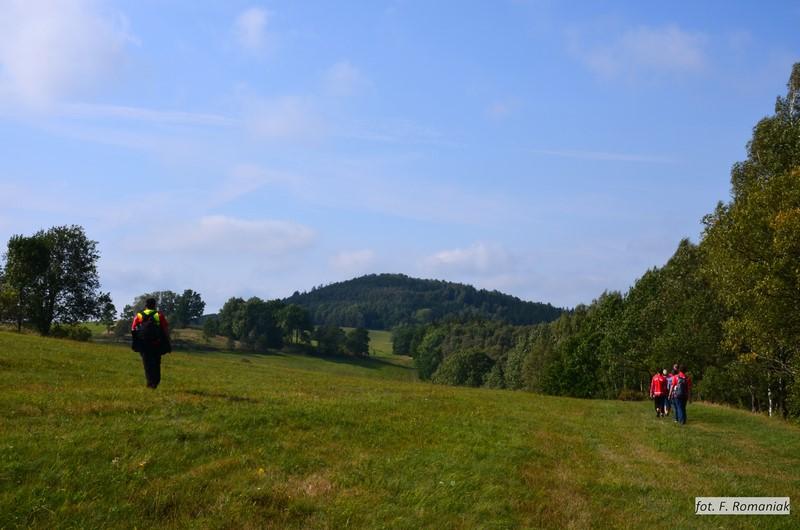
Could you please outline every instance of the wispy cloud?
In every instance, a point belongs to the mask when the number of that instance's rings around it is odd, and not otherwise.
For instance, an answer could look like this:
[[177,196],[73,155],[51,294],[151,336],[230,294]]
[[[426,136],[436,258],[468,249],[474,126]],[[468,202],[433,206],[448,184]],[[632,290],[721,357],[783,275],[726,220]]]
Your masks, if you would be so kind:
[[707,60],[705,49],[707,38],[703,33],[685,31],[674,24],[661,27],[640,26],[622,31],[610,39],[603,36],[590,43],[591,37],[586,32],[572,31],[568,33],[568,47],[570,52],[596,74],[606,78],[636,78],[644,76],[650,77],[668,74],[701,72],[706,68]]
[[134,251],[146,250],[180,254],[195,253],[211,256],[223,255],[233,257],[238,255],[259,256],[271,256],[292,253],[310,246],[315,237],[315,233],[310,227],[289,221],[265,219],[249,220],[220,215],[204,216],[197,220],[177,225],[173,228],[165,229],[152,234],[146,233],[128,240],[129,250]]
[[430,145],[449,147],[458,146],[457,142],[447,137],[444,133],[437,129],[419,124],[409,120],[385,120],[382,124],[366,123],[357,123],[349,128],[344,128],[338,132],[339,137],[370,142],[394,144],[407,144]]
[[663,164],[670,163],[674,163],[674,160],[668,157],[653,155],[631,154],[627,153],[596,151],[535,149],[530,152],[536,154],[566,158],[579,159],[598,161],[615,161],[626,162],[649,163],[659,163]]
[[250,132],[257,137],[270,140],[307,140],[316,139],[325,134],[325,127],[321,116],[317,113],[311,99],[295,96],[286,96],[274,99],[251,98],[245,105],[245,124]]
[[2,0],[0,5],[0,86],[6,94],[10,94],[26,105],[43,108],[64,97],[78,93],[113,75],[123,61],[125,47],[136,40],[129,31],[126,18],[120,13],[99,9],[95,2],[88,0],[67,0],[55,2],[43,0]]
[[485,274],[489,273],[498,274],[509,265],[509,255],[500,245],[479,242],[467,247],[442,250],[424,258],[422,262],[423,267],[434,271],[448,273],[474,273]]
[[340,61],[331,66],[325,73],[324,78],[325,89],[330,93],[336,96],[351,96],[368,86],[369,82],[362,72],[348,61]]
[[234,25],[234,29],[237,41],[241,47],[250,52],[259,52],[264,50],[268,44],[267,25],[271,14],[267,10],[260,7],[250,7],[239,14],[236,19]]
[[268,170],[256,164],[244,163],[235,166],[231,169],[227,177],[223,179],[213,198],[216,203],[225,203],[254,192],[266,186],[273,185],[298,191],[302,188],[304,181],[297,175],[285,172]]
[[362,250],[346,251],[339,252],[330,258],[329,262],[331,266],[339,272],[349,274],[356,274],[365,272],[375,262],[376,256],[374,251],[370,249],[360,249]]
[[70,103],[59,106],[56,110],[57,114],[64,117],[82,119],[108,119],[146,122],[156,124],[202,126],[218,126],[222,127],[235,125],[240,122],[227,116],[209,113],[154,109],[140,107],[100,104],[78,103]]

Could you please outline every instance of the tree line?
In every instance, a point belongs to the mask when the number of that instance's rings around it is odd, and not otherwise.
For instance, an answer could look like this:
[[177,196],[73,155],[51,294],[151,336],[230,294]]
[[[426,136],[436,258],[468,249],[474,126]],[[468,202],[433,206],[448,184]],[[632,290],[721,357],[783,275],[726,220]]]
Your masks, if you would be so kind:
[[307,352],[316,341],[316,352],[328,355],[348,354],[358,356],[369,355],[369,335],[367,329],[360,327],[346,332],[337,326],[314,326],[308,310],[296,304],[287,303],[281,300],[271,300],[265,301],[257,297],[253,297],[247,300],[237,297],[231,297],[223,306],[217,315],[206,320],[204,324],[204,331],[208,329],[227,338],[231,347],[238,341],[243,348],[258,351],[281,348],[288,345],[303,346]]
[[793,67],[786,96],[776,98],[775,113],[759,121],[748,144],[746,160],[734,164],[731,174],[731,197],[703,219],[704,229],[698,244],[683,239],[666,265],[649,270],[626,292],[605,292],[590,304],[579,306],[550,323],[518,327],[480,321],[399,326],[393,331],[394,351],[414,355],[421,377],[442,383],[519,389],[580,397],[624,397],[645,390],[651,374],[679,362],[689,367],[701,398],[785,416],[800,416],[800,252],[800,62]]
[[279,300],[264,301],[256,297],[246,300],[234,297],[228,300],[217,315],[204,316],[205,304],[199,292],[187,288],[180,294],[167,290],[140,294],[118,314],[109,294],[101,291],[97,267],[99,256],[97,242],[89,239],[81,226],[73,225],[40,230],[31,236],[15,235],[9,239],[0,273],[0,322],[12,321],[20,332],[24,326],[31,327],[42,335],[88,340],[92,332],[81,323],[96,320],[119,336],[127,337],[135,314],[144,309],[147,298],[154,298],[173,328],[184,328],[202,323],[203,335],[208,339],[219,334],[229,339],[229,346],[254,351],[282,348],[287,345],[304,346],[306,351],[330,355],[347,354],[360,356],[369,354],[369,335],[366,329],[359,327],[347,332],[335,326],[314,326],[308,309]]

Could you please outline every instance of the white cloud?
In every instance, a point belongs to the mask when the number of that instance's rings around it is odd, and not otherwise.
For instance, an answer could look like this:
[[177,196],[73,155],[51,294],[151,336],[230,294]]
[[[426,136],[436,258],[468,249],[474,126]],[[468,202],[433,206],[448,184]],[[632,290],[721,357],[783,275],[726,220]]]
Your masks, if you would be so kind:
[[570,36],[569,50],[591,70],[602,77],[611,78],[621,77],[633,78],[645,75],[656,75],[680,73],[696,73],[705,69],[707,61],[705,51],[706,37],[701,33],[686,32],[673,24],[658,28],[642,26],[624,31],[611,41],[596,42],[587,46],[581,42],[583,35],[573,32]]
[[202,217],[198,220],[151,234],[146,233],[128,242],[131,251],[146,250],[154,250],[167,253],[198,253],[211,256],[227,256],[233,260],[239,255],[246,254],[251,258],[255,256],[278,256],[298,252],[310,246],[315,238],[315,233],[311,228],[294,222],[275,220],[248,220],[218,215]]
[[240,46],[249,51],[256,52],[263,50],[267,43],[267,36],[266,27],[271,14],[268,11],[259,7],[250,7],[239,14],[235,21],[234,27],[237,40]]
[[29,106],[44,107],[59,99],[82,91],[111,76],[121,62],[125,46],[134,40],[129,33],[126,20],[122,14],[99,9],[98,2],[90,0],[0,0],[0,86],[2,92]]
[[331,257],[330,263],[333,268],[341,272],[348,273],[358,273],[363,272],[374,263],[376,257],[374,251],[367,249],[352,251],[342,251]]
[[358,92],[368,85],[368,81],[360,70],[347,61],[341,61],[336,63],[327,70],[324,77],[324,81],[327,91],[337,96],[349,96]]
[[322,135],[324,127],[321,119],[315,111],[310,101],[304,98],[293,96],[287,96],[271,100],[253,99],[246,104],[245,115],[245,122],[251,133],[258,137],[266,139],[301,140],[313,139]]
[[468,247],[443,250],[425,258],[423,262],[423,267],[441,272],[460,273],[475,273],[484,274],[491,273],[496,274],[508,266],[510,260],[507,252],[498,245],[479,242]]

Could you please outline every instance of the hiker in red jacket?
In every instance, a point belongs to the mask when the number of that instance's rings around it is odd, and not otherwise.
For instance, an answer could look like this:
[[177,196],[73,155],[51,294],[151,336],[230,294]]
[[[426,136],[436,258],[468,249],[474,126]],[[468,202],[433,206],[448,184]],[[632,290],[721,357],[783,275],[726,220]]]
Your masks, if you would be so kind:
[[171,351],[171,345],[169,337],[169,328],[167,320],[163,313],[156,310],[156,301],[153,297],[146,300],[145,309],[136,314],[131,326],[132,336],[132,349],[140,353],[143,363],[148,388],[156,389],[161,380],[161,356]]
[[655,404],[656,416],[661,418],[665,413],[665,401],[667,394],[666,379],[661,372],[657,372],[651,379],[650,396],[653,399]]
[[666,386],[666,393],[664,396],[664,416],[669,416],[672,407],[671,405],[671,401],[669,398],[669,394],[671,382],[671,376],[667,369],[663,369],[662,373],[665,378]]

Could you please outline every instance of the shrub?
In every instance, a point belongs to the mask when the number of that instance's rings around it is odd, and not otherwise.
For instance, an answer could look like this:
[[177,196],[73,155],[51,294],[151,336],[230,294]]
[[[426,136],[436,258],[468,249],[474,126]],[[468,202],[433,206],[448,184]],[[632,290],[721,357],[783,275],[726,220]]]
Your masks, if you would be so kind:
[[432,381],[439,384],[458,385],[477,387],[483,385],[485,378],[493,367],[494,361],[485,354],[478,351],[470,352],[458,352],[447,357],[441,364],[433,375]]
[[89,341],[92,335],[91,330],[86,326],[77,324],[65,325],[56,323],[51,327],[50,336],[57,338],[66,338],[72,340],[84,342]]
[[617,398],[622,401],[642,401],[648,398],[649,396],[648,394],[637,390],[631,389],[622,389],[618,394]]
[[488,373],[485,378],[485,382],[484,386],[489,388],[504,389],[507,387],[503,370],[500,363],[495,363],[491,370]]

